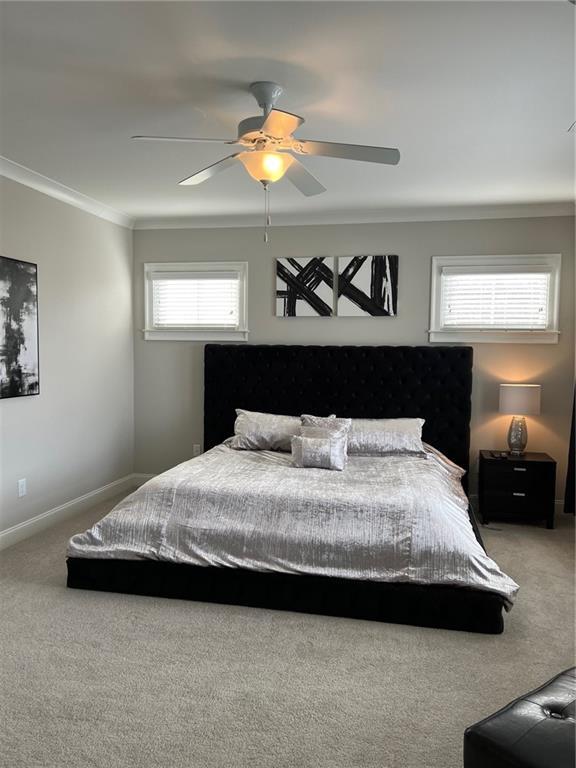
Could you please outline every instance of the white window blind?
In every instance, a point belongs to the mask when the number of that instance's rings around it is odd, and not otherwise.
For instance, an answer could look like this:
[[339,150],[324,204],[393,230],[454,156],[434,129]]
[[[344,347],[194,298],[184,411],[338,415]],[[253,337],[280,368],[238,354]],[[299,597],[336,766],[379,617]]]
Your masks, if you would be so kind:
[[456,328],[536,330],[546,330],[549,320],[550,274],[545,272],[459,272],[455,270],[445,269],[442,273],[441,300],[441,326],[447,328]]
[[237,273],[201,273],[152,273],[153,297],[153,327],[158,329],[175,328],[237,328],[239,324],[239,277]]
[[144,339],[149,340],[218,341],[246,341],[248,334],[246,323],[247,285],[247,264],[243,262],[186,262],[145,264],[145,318]]
[[525,255],[432,256],[430,317],[429,340],[434,342],[558,343],[559,297],[561,254],[529,254]]

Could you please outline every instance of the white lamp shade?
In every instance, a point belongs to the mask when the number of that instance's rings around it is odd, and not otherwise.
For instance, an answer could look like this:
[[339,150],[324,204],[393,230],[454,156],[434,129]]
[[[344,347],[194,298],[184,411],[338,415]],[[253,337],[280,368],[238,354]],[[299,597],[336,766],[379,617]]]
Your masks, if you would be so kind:
[[541,393],[541,385],[535,384],[500,384],[500,389],[499,412],[504,414],[521,415],[536,415],[540,414]]

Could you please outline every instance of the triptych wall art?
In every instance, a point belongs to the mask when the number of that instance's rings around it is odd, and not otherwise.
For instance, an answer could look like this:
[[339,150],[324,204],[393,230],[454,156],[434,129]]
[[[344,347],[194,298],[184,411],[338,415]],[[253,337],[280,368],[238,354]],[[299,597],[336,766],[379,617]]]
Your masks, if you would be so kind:
[[288,317],[337,316],[357,317],[374,316],[394,317],[397,313],[398,271],[398,255],[370,255],[349,257],[283,258],[276,260],[276,316]]
[[37,297],[37,268],[36,264],[0,256],[0,399],[39,394],[38,320]]

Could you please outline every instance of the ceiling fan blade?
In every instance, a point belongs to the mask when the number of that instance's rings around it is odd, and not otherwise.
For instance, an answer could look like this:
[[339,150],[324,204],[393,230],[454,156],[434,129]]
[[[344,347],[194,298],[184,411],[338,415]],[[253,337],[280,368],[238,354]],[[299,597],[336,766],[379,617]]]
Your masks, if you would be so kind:
[[284,176],[303,194],[307,196],[313,196],[325,192],[326,188],[306,169],[304,165],[295,158],[293,158]]
[[294,114],[280,110],[272,109],[266,118],[260,130],[264,133],[279,138],[285,138],[291,136],[296,129],[305,122],[304,118]]
[[234,144],[238,143],[236,139],[231,140],[227,139],[203,138],[181,137],[159,136],[137,135],[131,137],[131,139],[136,140],[156,141],[173,142],[211,143],[215,143]]
[[236,153],[221,160],[195,173],[179,182],[180,185],[196,185],[205,181],[217,174],[233,165],[236,161],[236,159],[240,153]]
[[347,144],[319,141],[301,140],[297,140],[294,149],[298,153],[319,156],[323,156],[367,162],[395,165],[400,161],[400,153],[398,149],[372,146]]

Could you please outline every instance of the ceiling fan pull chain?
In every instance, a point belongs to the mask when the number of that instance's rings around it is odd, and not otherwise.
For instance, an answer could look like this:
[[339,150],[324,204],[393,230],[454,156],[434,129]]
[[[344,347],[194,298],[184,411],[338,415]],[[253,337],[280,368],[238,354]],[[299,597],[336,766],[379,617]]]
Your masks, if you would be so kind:
[[265,217],[264,238],[264,242],[267,243],[269,242],[269,237],[268,230],[270,226],[271,222],[270,210],[269,195],[269,184],[266,182],[262,182],[264,190],[265,198]]

